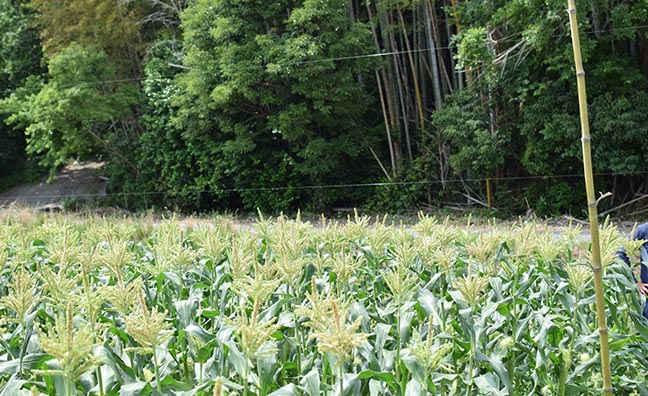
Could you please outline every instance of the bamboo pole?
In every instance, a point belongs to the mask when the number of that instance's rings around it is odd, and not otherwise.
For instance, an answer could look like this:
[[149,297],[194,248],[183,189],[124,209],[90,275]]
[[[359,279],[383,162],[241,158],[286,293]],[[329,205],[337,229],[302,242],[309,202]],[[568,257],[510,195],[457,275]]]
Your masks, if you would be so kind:
[[596,298],[596,307],[600,341],[601,362],[603,378],[603,395],[613,395],[611,376],[608,340],[609,331],[606,324],[604,291],[602,277],[602,270],[597,209],[597,201],[595,197],[592,164],[591,148],[585,79],[585,74],[582,63],[579,35],[577,20],[575,0],[568,0],[568,8],[576,72],[581,124],[583,160],[591,238],[592,254],[592,265]]
[[[406,46],[407,54],[410,65],[413,82],[419,115],[419,128],[424,130],[424,114],[423,107],[418,79],[416,72],[416,68],[412,53],[412,49],[409,40],[403,16],[400,9],[400,5],[397,1],[396,7],[397,15],[402,32],[404,41]],[[409,139],[407,142],[410,160],[412,160],[411,156],[412,156]]]
[[[458,10],[456,0],[451,0],[451,6],[452,8],[455,21],[455,25],[457,30],[457,34],[461,34],[461,27],[459,19]],[[472,85],[472,80],[473,82],[471,71],[469,66],[465,66],[465,70],[467,82],[469,87]]]
[[488,210],[492,210],[492,189],[491,180],[486,178],[487,201],[487,206]]
[[386,111],[381,81],[377,70],[375,73],[378,86],[379,93],[381,106],[383,114],[386,131],[388,142],[392,172],[393,176],[396,177],[396,163],[394,147]]
[[[375,72],[381,105],[388,143],[392,174],[395,178],[397,171],[396,156],[394,150],[394,146],[391,134],[391,130],[394,129],[395,125],[393,106],[391,99],[391,93],[389,87],[389,80],[385,68],[381,68],[381,73]],[[373,14],[371,10],[370,1],[366,0],[365,3],[372,33],[377,52],[380,52],[380,47],[376,30],[373,19]],[[381,82],[381,75],[384,81],[384,88]],[[387,178],[391,180],[387,172]]]
[[[394,107],[390,85],[390,81],[388,77],[387,72],[385,67],[381,67],[380,72],[383,80],[387,109],[388,109],[390,126],[392,129],[396,129],[396,123],[394,113]],[[370,4],[370,0],[366,0],[366,7],[369,19],[369,23],[372,33],[377,54],[381,52],[381,47],[379,42],[379,38],[374,21],[373,15]]]
[[427,47],[431,49],[431,51],[429,55],[431,63],[430,65],[432,73],[432,82],[435,107],[435,110],[441,110],[443,103],[443,97],[441,91],[442,84],[439,71],[437,48],[433,32],[433,17],[434,9],[432,8],[431,1],[428,0],[423,3],[424,13],[425,29],[427,37],[428,43]]

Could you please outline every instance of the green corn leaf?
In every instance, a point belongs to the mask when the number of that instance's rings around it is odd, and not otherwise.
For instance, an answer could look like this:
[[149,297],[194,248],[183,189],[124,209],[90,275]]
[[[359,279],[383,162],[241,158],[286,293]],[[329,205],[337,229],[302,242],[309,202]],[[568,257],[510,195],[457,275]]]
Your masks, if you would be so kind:
[[645,385],[641,383],[637,383],[637,388],[642,396],[648,396],[648,387]]
[[391,325],[386,324],[382,323],[378,323],[375,328],[375,345],[374,345],[377,353],[384,348],[386,342],[389,338],[389,334],[391,329]]
[[265,389],[269,388],[273,381],[274,374],[276,373],[277,364],[277,360],[275,354],[270,354],[257,359],[256,367],[260,382],[261,388]]
[[217,340],[213,338],[213,340],[202,346],[196,351],[194,350],[191,352],[195,354],[194,360],[199,363],[205,363],[213,354],[214,349],[218,344]]
[[197,299],[189,299],[187,300],[182,300],[174,302],[176,313],[179,323],[180,328],[185,328],[192,324],[198,308],[199,304]]
[[220,311],[216,309],[204,309],[202,310],[201,311],[201,316],[205,317],[206,318],[215,318],[220,316]]
[[335,390],[334,396],[347,396],[351,395],[354,396],[360,394],[360,382],[357,375],[353,374],[344,374],[343,390],[342,391],[343,395],[340,395],[339,379],[337,380],[334,388]]
[[400,330],[399,328],[401,343],[407,343],[410,337],[410,329],[412,320],[415,316],[415,312],[411,311],[406,311],[401,313],[400,318]]
[[16,373],[2,386],[2,391],[0,392],[0,396],[14,396],[19,394],[19,392],[27,382],[27,381],[16,378]]
[[171,376],[165,376],[160,382],[160,384],[164,390],[164,391],[168,392],[173,391],[190,391],[193,387],[192,385],[184,382],[179,381]]
[[533,317],[529,315],[530,316],[523,317],[519,319],[517,323],[517,327],[514,339],[516,343],[518,343],[522,341],[529,333],[529,324],[531,320]]
[[565,396],[577,396],[582,394],[583,393],[581,387],[573,384],[567,384],[565,388]]
[[320,396],[320,375],[318,370],[315,368],[309,372],[302,378],[301,385],[305,391],[308,396]]
[[417,300],[420,306],[427,317],[432,316],[433,318],[433,324],[437,326],[441,325],[442,321],[440,311],[443,308],[439,306],[437,297],[432,294],[429,290],[422,288],[418,288],[418,296]]
[[407,383],[405,391],[405,396],[420,396],[425,394],[424,390],[419,382],[414,380],[411,380]]
[[501,388],[498,379],[493,374],[489,372],[478,377],[473,380],[478,389],[485,394],[496,396],[508,396],[509,394],[506,388]]
[[243,376],[250,371],[246,368],[248,367],[248,362],[247,358],[243,355],[236,345],[231,341],[224,343],[224,344],[228,351],[227,355],[227,359],[234,368],[238,375]]
[[386,390],[386,388],[384,382],[371,379],[369,381],[369,396],[380,396],[385,394]]
[[269,394],[268,396],[300,396],[300,394],[297,388],[294,384],[290,383],[275,391]]
[[278,312],[280,311],[282,307],[288,303],[288,299],[282,298],[261,312],[259,314],[259,319],[262,323],[270,320],[278,316]]
[[141,396],[150,395],[152,392],[152,388],[149,383],[140,381],[135,381],[137,382],[132,382],[124,384],[120,389],[119,396]]
[[[22,363],[23,367],[23,370],[29,370],[37,368],[41,368],[47,362],[53,359],[53,357],[47,354],[41,353],[32,353],[25,356]],[[0,374],[13,374],[17,373],[20,369],[20,359],[16,358],[9,361],[4,362],[0,362]]]
[[488,362],[490,366],[495,372],[500,380],[505,386],[507,390],[508,394],[513,394],[513,388],[506,365],[503,363],[499,357],[495,355],[487,356],[478,352],[477,359],[483,361]]
[[412,376],[412,378],[419,382],[419,384],[425,385],[427,381],[427,377],[424,366],[420,362],[410,351],[406,348],[401,351],[401,360],[405,365],[407,369]]
[[175,286],[177,290],[181,290],[184,286],[184,283],[181,277],[177,274],[173,272],[168,271],[163,273],[158,276],[158,282],[162,284],[164,279],[168,280],[172,282]]
[[396,382],[395,378],[392,372],[379,372],[371,370],[364,370],[358,374],[358,379],[377,379],[382,381],[391,386],[395,386]]
[[195,324],[190,324],[183,329],[187,332],[186,333],[198,339],[204,343],[208,343],[215,339],[215,336],[207,332],[202,326]]
[[106,365],[110,367],[115,373],[116,378],[120,382],[126,382],[134,380],[136,376],[134,370],[123,361],[113,350],[107,340],[101,348],[100,347],[100,352],[104,357]]

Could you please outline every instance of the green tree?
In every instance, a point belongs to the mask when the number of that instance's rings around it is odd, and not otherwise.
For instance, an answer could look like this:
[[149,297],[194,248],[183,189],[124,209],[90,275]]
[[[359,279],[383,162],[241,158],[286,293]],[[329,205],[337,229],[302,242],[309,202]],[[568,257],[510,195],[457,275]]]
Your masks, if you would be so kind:
[[44,52],[47,58],[51,58],[72,44],[97,47],[105,52],[111,58],[120,60],[123,68],[122,72],[139,73],[138,66],[141,53],[145,49],[140,24],[145,14],[144,2],[100,0],[30,0],[31,7],[36,10]]
[[134,189],[150,191],[157,193],[148,196],[146,202],[139,202],[148,206],[162,205],[187,210],[198,210],[206,204],[200,200],[204,194],[196,192],[202,188],[199,181],[201,177],[194,149],[183,135],[183,130],[173,120],[177,112],[172,102],[180,92],[177,81],[173,76],[181,70],[172,66],[181,62],[176,57],[180,51],[174,39],[160,39],[149,54],[145,62],[144,72],[145,78],[142,83],[142,90],[145,104],[142,119],[143,131],[137,141],[137,166],[140,172],[140,179],[134,181]]
[[371,101],[362,77],[373,69],[367,60],[349,59],[352,55],[370,52],[370,30],[365,24],[352,22],[347,13],[344,1],[283,1],[270,3],[250,0],[234,3],[221,0],[199,0],[183,14],[186,50],[185,65],[193,69],[179,80],[184,93],[178,98],[180,122],[188,145],[194,148],[203,187],[209,189],[234,189],[246,208],[289,208],[304,198],[322,205],[339,198],[329,191],[327,195],[288,189],[263,192],[257,190],[269,188],[358,182],[363,176],[354,171],[360,166],[366,169],[371,160],[369,148],[377,138],[362,122]]
[[468,171],[472,177],[486,178],[493,177],[497,168],[505,163],[506,155],[506,148],[510,138],[501,131],[492,130],[489,121],[488,113],[484,112],[479,94],[468,91],[463,91],[453,95],[445,105],[444,110],[434,113],[433,124],[442,131],[446,139],[451,145],[451,152],[449,156],[450,163],[457,173]]
[[[0,0],[0,98],[6,97],[22,84],[29,75],[42,73],[44,69],[40,66],[41,56],[40,43],[37,32],[33,25],[33,15],[25,6],[24,2],[18,1]],[[0,188],[14,184],[14,179],[27,176],[19,173],[27,168],[25,165],[27,160],[25,152],[26,141],[23,133],[4,124],[6,116],[0,116],[0,166],[3,170],[0,180]]]
[[130,107],[138,98],[133,86],[123,84],[117,85],[110,81],[113,74],[113,66],[104,52],[92,47],[83,47],[79,45],[71,45],[49,61],[49,80],[45,82],[35,77],[2,102],[2,112],[10,114],[7,121],[20,130],[24,130],[27,136],[27,153],[38,156],[42,165],[50,168],[52,176],[56,168],[71,159],[87,157],[98,152],[116,156],[122,155],[114,150],[114,132],[118,126],[116,120],[125,118],[130,111]]
[[28,9],[23,1],[0,0],[0,86],[3,90],[2,97],[7,92],[19,86],[26,77],[33,74],[39,74],[43,72],[40,62],[42,57],[38,32],[34,27],[33,13]]

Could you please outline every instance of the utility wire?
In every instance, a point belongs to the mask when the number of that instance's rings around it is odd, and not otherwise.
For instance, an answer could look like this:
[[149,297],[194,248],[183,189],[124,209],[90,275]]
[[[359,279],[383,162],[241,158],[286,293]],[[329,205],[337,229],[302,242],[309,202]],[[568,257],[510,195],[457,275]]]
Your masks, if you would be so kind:
[[[440,50],[453,49],[458,48],[455,46],[447,46],[445,47],[439,47],[397,51],[372,53],[366,54],[338,57],[279,63],[268,63],[264,65],[258,65],[236,68],[235,71],[240,71],[260,69],[265,69],[270,66],[275,67],[295,66],[348,60],[352,60],[410,54]],[[81,82],[59,85],[60,88],[69,88],[96,85],[121,83],[124,82],[136,82],[146,80],[161,80],[174,77],[178,74],[176,74],[158,76],[153,78],[149,77],[142,77],[122,79],[101,80],[93,81]],[[215,72],[211,71],[198,69],[184,65],[168,62],[168,66],[189,71],[193,71],[206,74]],[[5,89],[0,92],[5,93],[14,93],[18,89]],[[28,89],[23,87],[25,91],[37,91],[39,88]]]
[[[444,46],[384,52],[380,52],[364,54],[298,61],[279,63],[270,63],[263,65],[258,65],[236,68],[237,71],[264,69],[269,66],[278,67],[294,66],[350,60],[366,59],[402,55],[457,49],[456,45]],[[107,84],[116,84],[126,82],[137,82],[145,80],[161,80],[169,78],[173,78],[176,74],[171,74],[154,77],[142,77],[119,79],[102,80],[72,83],[60,85],[61,88],[68,88]],[[614,29],[605,29],[585,32],[587,34],[597,34],[621,31],[627,31],[648,28],[648,25],[638,25],[629,27]],[[202,70],[193,68],[188,66],[169,62],[169,66],[190,71],[194,71],[202,73],[213,73],[213,71]],[[497,40],[493,43],[507,43],[520,41],[510,37]],[[4,94],[8,94],[15,93],[18,88],[8,89],[0,90]],[[565,36],[566,33],[553,35],[549,38],[557,38]],[[22,87],[28,92],[37,92],[37,88],[30,89]],[[521,36],[522,32],[515,35]]]
[[[363,188],[393,186],[403,186],[462,183],[469,182],[484,182],[487,178],[470,178],[466,179],[452,179],[443,181],[437,180],[412,181],[339,184],[296,186],[261,187],[239,188],[208,189],[182,190],[146,191],[138,191],[113,193],[75,194],[50,194],[40,195],[0,196],[0,201],[7,201],[19,199],[31,200],[49,198],[82,198],[105,197],[136,196],[147,196],[173,194],[204,194],[255,192],[269,192],[293,190],[319,190],[349,188]],[[582,178],[583,174],[564,174],[560,175],[545,175],[510,177],[490,178],[491,181],[513,181],[530,180],[551,179]],[[615,173],[596,173],[594,177],[609,176],[620,176]],[[635,176],[648,174],[648,171],[634,172],[623,176]]]

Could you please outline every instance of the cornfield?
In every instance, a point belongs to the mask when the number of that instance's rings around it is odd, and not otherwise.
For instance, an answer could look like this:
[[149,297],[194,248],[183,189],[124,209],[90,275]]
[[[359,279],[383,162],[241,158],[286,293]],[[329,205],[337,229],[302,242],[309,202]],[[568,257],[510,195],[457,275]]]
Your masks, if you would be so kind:
[[[231,219],[221,217],[189,224],[171,219],[157,223],[132,219],[76,218],[61,216],[5,215],[0,228],[0,313],[0,395],[171,395],[308,396],[331,395],[577,395],[600,394],[601,376],[588,244],[576,226],[557,236],[532,223],[521,221],[511,226],[457,227],[446,220],[420,215],[417,223],[406,227],[356,215],[345,222],[323,220],[316,225],[298,219],[260,217],[249,227],[236,226]],[[601,236],[613,382],[617,393],[648,395],[648,328],[641,314],[643,302],[632,279],[632,269],[614,258],[621,245],[635,256],[640,244],[626,239],[612,223],[601,226]]]

